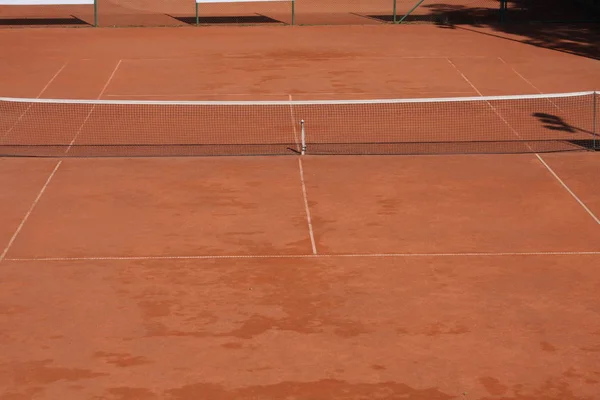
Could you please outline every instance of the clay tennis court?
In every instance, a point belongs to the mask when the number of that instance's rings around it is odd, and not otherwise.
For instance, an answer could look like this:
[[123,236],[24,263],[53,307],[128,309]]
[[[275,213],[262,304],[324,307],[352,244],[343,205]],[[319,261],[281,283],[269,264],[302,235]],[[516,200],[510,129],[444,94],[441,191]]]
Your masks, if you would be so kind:
[[[600,159],[597,152],[580,150],[553,153],[389,155],[172,157],[0,157],[0,343],[0,391],[5,399],[429,399],[595,399],[600,391],[599,336],[600,192],[597,188]],[[34,29],[1,31],[0,94],[7,97],[102,100],[258,100],[281,101],[492,96],[588,91],[599,88],[598,61],[458,29],[450,31],[433,26],[329,26],[325,27],[254,27],[195,29]],[[101,123],[101,112],[72,113],[65,112],[39,126],[39,135],[63,135],[58,143],[85,141]],[[444,114],[430,131],[475,116],[467,110],[460,115]],[[506,129],[507,123],[488,113],[482,123],[492,132]],[[123,121],[125,131],[144,121]],[[412,121],[416,132],[423,133],[418,118]],[[516,116],[507,124],[520,130]],[[236,126],[249,120],[230,118]],[[23,134],[35,135],[29,123]]]

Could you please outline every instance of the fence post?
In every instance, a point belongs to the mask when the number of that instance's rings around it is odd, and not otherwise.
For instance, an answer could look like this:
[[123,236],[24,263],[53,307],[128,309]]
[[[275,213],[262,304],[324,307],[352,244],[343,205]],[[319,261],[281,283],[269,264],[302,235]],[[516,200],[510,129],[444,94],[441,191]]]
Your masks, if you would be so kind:
[[295,25],[295,0],[292,0],[291,11],[292,15],[291,16],[291,24],[292,26]]
[[97,4],[98,0],[94,0],[94,27],[97,27],[98,25],[98,17]]
[[393,22],[394,24],[397,23],[397,0],[393,0]]
[[419,7],[425,0],[419,0],[403,17],[398,21],[398,23],[402,23],[407,17],[411,15],[413,11]]

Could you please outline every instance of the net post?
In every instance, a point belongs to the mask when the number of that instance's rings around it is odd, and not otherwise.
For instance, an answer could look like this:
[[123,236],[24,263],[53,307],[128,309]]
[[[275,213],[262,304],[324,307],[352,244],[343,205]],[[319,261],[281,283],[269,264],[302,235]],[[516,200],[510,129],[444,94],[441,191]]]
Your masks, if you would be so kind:
[[195,12],[196,26],[199,26],[199,12],[198,7],[199,9],[198,3],[196,0],[195,5]]
[[594,91],[593,96],[593,116],[592,121],[593,127],[592,125],[593,141],[593,148],[596,150],[600,150],[600,141],[598,138],[597,126],[598,124],[598,115],[597,117],[598,109],[598,100],[597,100],[600,95],[599,91]]
[[295,0],[292,0],[291,3],[291,24],[292,26],[295,25]]
[[98,15],[97,4],[98,0],[94,0],[94,27],[97,27],[98,25]]
[[304,120],[302,120],[300,121],[301,129],[301,155],[305,155],[306,151],[306,139],[305,128],[305,124]]
[[397,22],[397,0],[393,0],[393,23],[396,24]]

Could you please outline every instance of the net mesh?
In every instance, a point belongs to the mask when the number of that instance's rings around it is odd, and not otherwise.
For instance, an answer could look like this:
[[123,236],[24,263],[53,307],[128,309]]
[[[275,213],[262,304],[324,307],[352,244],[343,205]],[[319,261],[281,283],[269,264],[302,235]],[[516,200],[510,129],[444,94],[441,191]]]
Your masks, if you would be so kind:
[[77,157],[247,155],[271,155],[300,154],[305,144],[306,154],[428,154],[541,152],[598,149],[600,145],[598,113],[600,109],[599,93],[591,92],[548,95],[423,99],[334,101],[218,102],[83,101],[78,100],[20,99],[0,99],[0,156]]

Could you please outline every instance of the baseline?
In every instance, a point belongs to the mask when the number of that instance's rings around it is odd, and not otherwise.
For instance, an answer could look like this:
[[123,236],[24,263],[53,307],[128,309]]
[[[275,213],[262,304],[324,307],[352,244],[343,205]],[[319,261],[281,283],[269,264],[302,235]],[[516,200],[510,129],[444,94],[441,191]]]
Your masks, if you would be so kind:
[[29,262],[36,261],[92,261],[96,260],[103,261],[124,261],[147,260],[185,260],[204,259],[208,260],[215,259],[275,259],[332,258],[400,258],[453,257],[490,257],[541,256],[591,256],[600,255],[600,251],[534,251],[532,252],[467,252],[445,253],[351,253],[329,254],[324,253],[314,254],[253,254],[243,255],[238,254],[226,255],[185,255],[163,256],[101,256],[79,257],[36,257],[32,258],[24,257],[6,258],[5,261],[25,261]]

